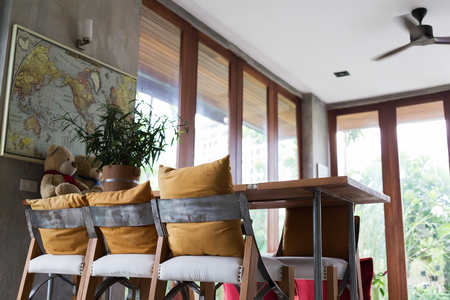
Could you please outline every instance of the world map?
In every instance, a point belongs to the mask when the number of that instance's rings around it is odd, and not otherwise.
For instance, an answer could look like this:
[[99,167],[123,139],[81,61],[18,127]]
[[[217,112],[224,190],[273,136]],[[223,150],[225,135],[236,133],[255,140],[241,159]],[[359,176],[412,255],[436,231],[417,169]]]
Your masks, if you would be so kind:
[[136,95],[136,79],[132,77],[54,43],[21,27],[17,27],[11,85],[9,91],[9,104],[7,116],[7,124],[4,148],[5,153],[42,160],[45,159],[48,147],[52,144],[66,146],[76,155],[85,153],[84,145],[73,142],[69,130],[63,131],[59,118],[66,113],[78,118],[86,128],[95,128],[98,121],[96,115],[101,104],[108,101],[126,109]]

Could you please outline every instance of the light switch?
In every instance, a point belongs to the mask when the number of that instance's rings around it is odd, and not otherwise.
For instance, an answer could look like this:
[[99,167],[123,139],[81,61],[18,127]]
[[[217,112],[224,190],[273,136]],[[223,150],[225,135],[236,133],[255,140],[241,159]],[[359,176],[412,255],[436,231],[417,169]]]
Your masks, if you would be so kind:
[[37,192],[38,182],[36,181],[21,179],[20,182],[20,191],[35,192]]

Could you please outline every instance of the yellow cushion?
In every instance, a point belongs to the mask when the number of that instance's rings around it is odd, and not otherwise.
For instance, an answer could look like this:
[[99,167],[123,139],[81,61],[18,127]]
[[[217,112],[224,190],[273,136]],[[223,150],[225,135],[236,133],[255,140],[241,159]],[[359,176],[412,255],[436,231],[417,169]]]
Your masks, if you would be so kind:
[[[61,255],[86,255],[87,246],[89,239],[86,228],[75,228],[73,229],[40,229],[41,236],[44,248],[48,254]],[[83,207],[88,205],[87,201],[84,195],[78,194],[68,194],[54,197],[35,200],[27,200],[33,210],[63,209],[72,208]]]
[[[100,228],[105,238],[109,248],[112,254],[155,254],[156,250],[157,236],[156,230],[154,225],[134,227],[124,227],[110,228],[102,227]],[[118,191],[97,193],[91,193],[85,194],[90,206],[107,206],[133,204],[148,202],[154,197],[149,181],[131,189]]]
[[[241,220],[231,220],[203,223],[192,223],[188,224],[176,223],[167,224],[167,228],[169,239],[169,246],[174,256],[185,255],[214,255],[238,257],[243,257],[244,249],[244,244],[241,227]],[[178,169],[160,166],[158,176],[161,199],[187,198],[229,194],[234,193],[231,170],[228,155],[222,159],[209,163],[197,166]]]

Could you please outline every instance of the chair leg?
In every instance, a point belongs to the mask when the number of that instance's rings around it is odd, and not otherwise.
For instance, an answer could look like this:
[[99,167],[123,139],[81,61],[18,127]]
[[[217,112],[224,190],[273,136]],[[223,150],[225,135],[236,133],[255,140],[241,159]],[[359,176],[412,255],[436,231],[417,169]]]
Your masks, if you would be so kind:
[[195,296],[196,296],[195,292],[189,288],[187,288],[187,291],[189,296],[189,300],[195,300]]
[[294,300],[295,292],[295,267],[291,266],[283,266],[282,271],[282,282],[279,283],[280,288],[285,295],[289,297],[289,300]]
[[327,288],[328,300],[339,300],[338,286],[338,282],[337,267],[331,266],[327,266]]
[[78,292],[79,292],[79,289],[81,276],[73,275],[72,278],[73,283],[76,285],[76,294],[72,296],[72,300],[76,300]]
[[91,270],[93,261],[97,259],[103,255],[103,248],[99,245],[100,243],[99,239],[95,238],[89,239],[89,241],[85,257],[85,262],[79,285],[77,296],[76,300],[88,300],[93,299],[95,294],[95,290],[101,277],[91,277]]
[[[151,283],[151,279],[149,278],[130,278],[130,283],[140,288],[140,299],[143,300],[149,300],[150,287]],[[134,290],[132,300],[136,300],[136,293]]]
[[363,290],[362,283],[362,279],[361,268],[359,252],[357,249],[356,254],[356,258],[357,276],[357,286],[359,298],[359,300],[364,300]]
[[215,298],[215,283],[213,282],[200,282],[200,290],[204,295],[205,296],[204,300],[214,300]]
[[156,252],[154,264],[154,268],[152,276],[151,284],[150,288],[149,299],[156,300],[161,300],[164,298],[167,284],[167,281],[163,281],[158,279],[159,271],[159,265],[168,259],[169,255],[169,248],[167,242],[165,238],[160,236],[158,239]]
[[33,282],[35,275],[34,273],[28,273],[28,266],[30,261],[38,256],[42,254],[42,253],[36,240],[37,239],[32,239],[30,243],[29,250],[27,256],[23,273],[21,281],[17,298],[17,300],[28,300],[29,295],[31,291]]
[[256,280],[258,257],[258,250],[256,244],[254,240],[254,236],[246,236],[245,240],[244,249],[243,268],[243,272],[241,281],[240,300],[251,300],[255,297],[256,291]]

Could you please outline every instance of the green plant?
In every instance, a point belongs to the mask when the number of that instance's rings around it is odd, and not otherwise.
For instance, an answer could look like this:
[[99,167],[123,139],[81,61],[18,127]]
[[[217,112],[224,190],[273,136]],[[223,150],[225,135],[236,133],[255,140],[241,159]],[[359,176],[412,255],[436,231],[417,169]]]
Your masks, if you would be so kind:
[[[63,127],[63,131],[70,130],[73,135],[72,141],[78,141],[82,143],[86,146],[86,156],[96,156],[95,163],[99,163],[101,168],[106,165],[118,164],[139,167],[148,167],[151,169],[167,145],[170,146],[178,139],[182,133],[188,133],[189,128],[187,122],[180,119],[179,124],[165,116],[157,116],[153,114],[150,105],[146,104],[142,101],[137,102],[134,99],[130,104],[130,110],[126,111],[117,105],[107,102],[101,105],[97,111],[99,117],[98,126],[82,125],[80,114],[74,117],[67,112],[59,118]],[[166,133],[171,129],[175,136],[168,142]],[[150,109],[149,113],[145,113],[141,106],[148,105]]]
[[383,280],[384,280],[384,278],[387,273],[387,271],[383,272],[380,272],[376,274],[374,274],[372,285],[373,288],[379,289],[380,292],[382,297],[386,296],[385,295],[385,292],[384,287],[385,289],[386,285]]

